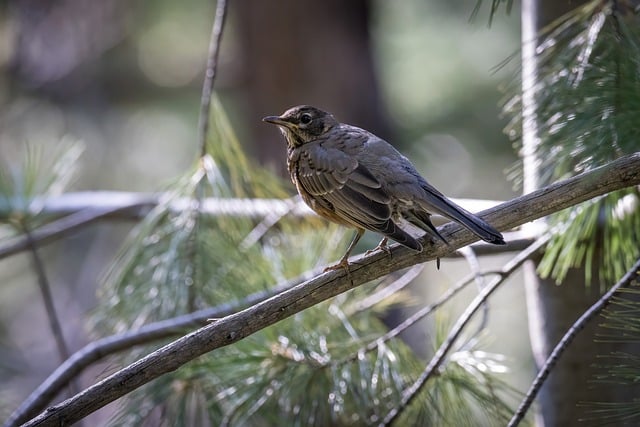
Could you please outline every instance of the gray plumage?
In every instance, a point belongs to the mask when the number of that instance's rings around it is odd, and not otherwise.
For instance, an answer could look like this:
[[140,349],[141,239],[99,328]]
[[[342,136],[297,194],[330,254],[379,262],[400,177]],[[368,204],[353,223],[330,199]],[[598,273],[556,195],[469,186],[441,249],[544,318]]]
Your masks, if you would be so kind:
[[405,246],[418,251],[422,250],[420,243],[398,225],[402,218],[445,241],[430,221],[430,214],[437,213],[459,223],[487,242],[497,244],[505,244],[501,234],[486,222],[455,204],[427,182],[417,171],[409,160],[388,143],[370,132],[354,126],[339,123],[331,114],[310,106],[299,106],[287,110],[283,115],[266,117],[262,120],[278,125],[288,143],[288,166],[291,178],[306,203],[320,215],[341,224],[351,226],[361,231],[365,229],[379,233]]

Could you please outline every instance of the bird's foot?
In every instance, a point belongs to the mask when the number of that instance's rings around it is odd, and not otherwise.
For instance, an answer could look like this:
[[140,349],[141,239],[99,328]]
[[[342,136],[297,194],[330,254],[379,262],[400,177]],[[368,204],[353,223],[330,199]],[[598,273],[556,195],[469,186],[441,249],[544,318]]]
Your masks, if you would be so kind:
[[325,272],[340,270],[344,270],[346,273],[348,279],[353,285],[353,280],[351,276],[350,268],[349,267],[350,263],[348,261],[348,256],[344,256],[337,264],[330,266],[327,267],[322,271]]
[[366,251],[364,255],[367,256],[377,251],[378,250],[380,250],[386,253],[390,256],[392,255],[391,251],[387,243],[389,241],[388,240],[385,236],[379,243],[375,248]]
[[343,269],[347,271],[348,274],[349,272],[349,266],[348,257],[344,257],[336,264],[326,267],[323,271],[323,272],[327,272],[332,271]]
[[346,252],[339,262],[337,264],[324,268],[323,272],[333,271],[341,269],[344,269],[350,278],[349,264],[348,259],[351,252],[356,244],[364,233],[364,229],[357,229],[355,234],[351,242],[348,247]]

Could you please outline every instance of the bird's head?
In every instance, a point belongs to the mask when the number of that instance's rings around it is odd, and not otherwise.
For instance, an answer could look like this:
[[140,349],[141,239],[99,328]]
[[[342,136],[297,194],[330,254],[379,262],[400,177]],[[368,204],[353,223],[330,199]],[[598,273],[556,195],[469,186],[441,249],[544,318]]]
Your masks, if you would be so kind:
[[294,107],[289,109],[279,116],[268,116],[262,119],[263,121],[277,125],[283,134],[289,146],[294,147],[300,146],[316,139],[339,124],[331,114],[311,106],[303,105]]

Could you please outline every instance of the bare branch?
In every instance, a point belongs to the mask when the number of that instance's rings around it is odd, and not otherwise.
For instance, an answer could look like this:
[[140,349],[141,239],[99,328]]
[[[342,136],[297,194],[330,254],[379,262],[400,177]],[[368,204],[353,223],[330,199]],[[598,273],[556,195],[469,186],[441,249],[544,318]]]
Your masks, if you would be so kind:
[[[23,222],[21,228],[27,241],[27,243],[36,275],[36,280],[41,293],[46,313],[61,362],[65,360],[69,357],[69,350],[64,335],[54,302],[49,279],[46,273],[45,267],[27,224]],[[69,394],[72,395],[79,393],[80,388],[75,381],[70,381]]]
[[573,324],[562,338],[548,357],[529,389],[525,397],[507,426],[511,427],[515,427],[521,422],[545,381],[563,353],[582,329],[610,303],[614,294],[622,288],[629,287],[633,282],[637,282],[640,278],[640,259],[638,259],[634,266],[606,293],[595,303]]
[[211,98],[213,90],[213,85],[216,75],[220,45],[223,30],[226,16],[226,0],[217,0],[215,18],[210,39],[208,57],[202,91],[198,131],[198,141],[200,149],[200,157],[206,155],[206,144],[209,126]]
[[148,205],[135,202],[137,203],[108,208],[85,209],[75,212],[63,218],[52,222],[30,232],[30,236],[24,235],[13,238],[0,247],[0,259],[10,256],[28,249],[31,244],[40,246],[56,240],[97,221],[113,215],[118,215],[130,210],[138,210]]
[[[485,275],[482,275],[478,259],[474,251],[471,246],[465,247],[458,250],[466,259],[471,271],[475,276],[475,280],[478,291],[481,292],[486,286]],[[483,304],[482,309],[483,309],[482,318],[474,333],[470,335],[466,342],[459,347],[461,348],[471,348],[476,344],[478,337],[486,328],[489,320],[489,305],[488,301]]]
[[[29,426],[54,426],[73,423],[109,403],[162,375],[177,369],[192,360],[217,348],[229,345],[292,315],[355,287],[400,269],[446,255],[450,251],[472,243],[477,238],[458,224],[450,223],[438,229],[450,244],[422,242],[425,248],[420,254],[398,245],[390,246],[391,256],[385,252],[379,252],[359,258],[350,265],[349,274],[343,270],[331,271],[320,275],[253,306],[228,316],[189,334],[167,345],[104,379],[75,396],[49,409],[24,425]],[[609,164],[552,185],[492,208],[479,215],[500,230],[512,228],[606,193],[640,183],[640,152],[617,160]],[[490,294],[492,286],[488,286],[482,294]]]
[[[116,191],[86,191],[84,192],[71,192],[44,198],[36,198],[33,203],[39,206],[39,211],[42,215],[53,216],[61,216],[73,214],[82,211],[108,211],[107,219],[139,220],[159,204],[161,199],[165,198],[164,193],[140,193]],[[203,199],[202,213],[207,215],[222,216],[246,217],[259,219],[274,215],[281,215],[304,216],[315,215],[312,210],[305,205],[300,198],[296,196],[291,199],[269,199],[207,198]],[[475,212],[491,208],[503,202],[475,199],[466,199],[452,198],[452,200],[466,209]],[[170,202],[169,209],[175,212],[179,212],[190,206],[192,200],[186,197],[176,199]],[[0,218],[16,213],[10,205],[0,200]],[[29,212],[18,212],[24,214]]]
[[417,264],[401,274],[391,274],[384,280],[388,280],[388,284],[383,284],[377,291],[357,302],[354,307],[349,310],[349,313],[363,312],[367,310],[386,299],[392,295],[402,290],[412,282],[425,268],[425,264]]
[[59,356],[62,362],[69,357],[69,352],[55,307],[49,281],[45,271],[44,264],[33,241],[31,233],[25,224],[22,228],[23,233],[24,232],[32,259],[34,269],[36,273],[38,286],[40,290],[45,308]]

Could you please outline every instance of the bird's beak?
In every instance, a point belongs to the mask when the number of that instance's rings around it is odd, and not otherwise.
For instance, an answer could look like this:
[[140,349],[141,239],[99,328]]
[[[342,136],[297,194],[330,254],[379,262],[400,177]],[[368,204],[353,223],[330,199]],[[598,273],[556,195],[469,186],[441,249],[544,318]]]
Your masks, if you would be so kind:
[[270,123],[281,126],[290,127],[291,123],[283,119],[279,116],[267,116],[262,119],[262,121],[269,123]]

